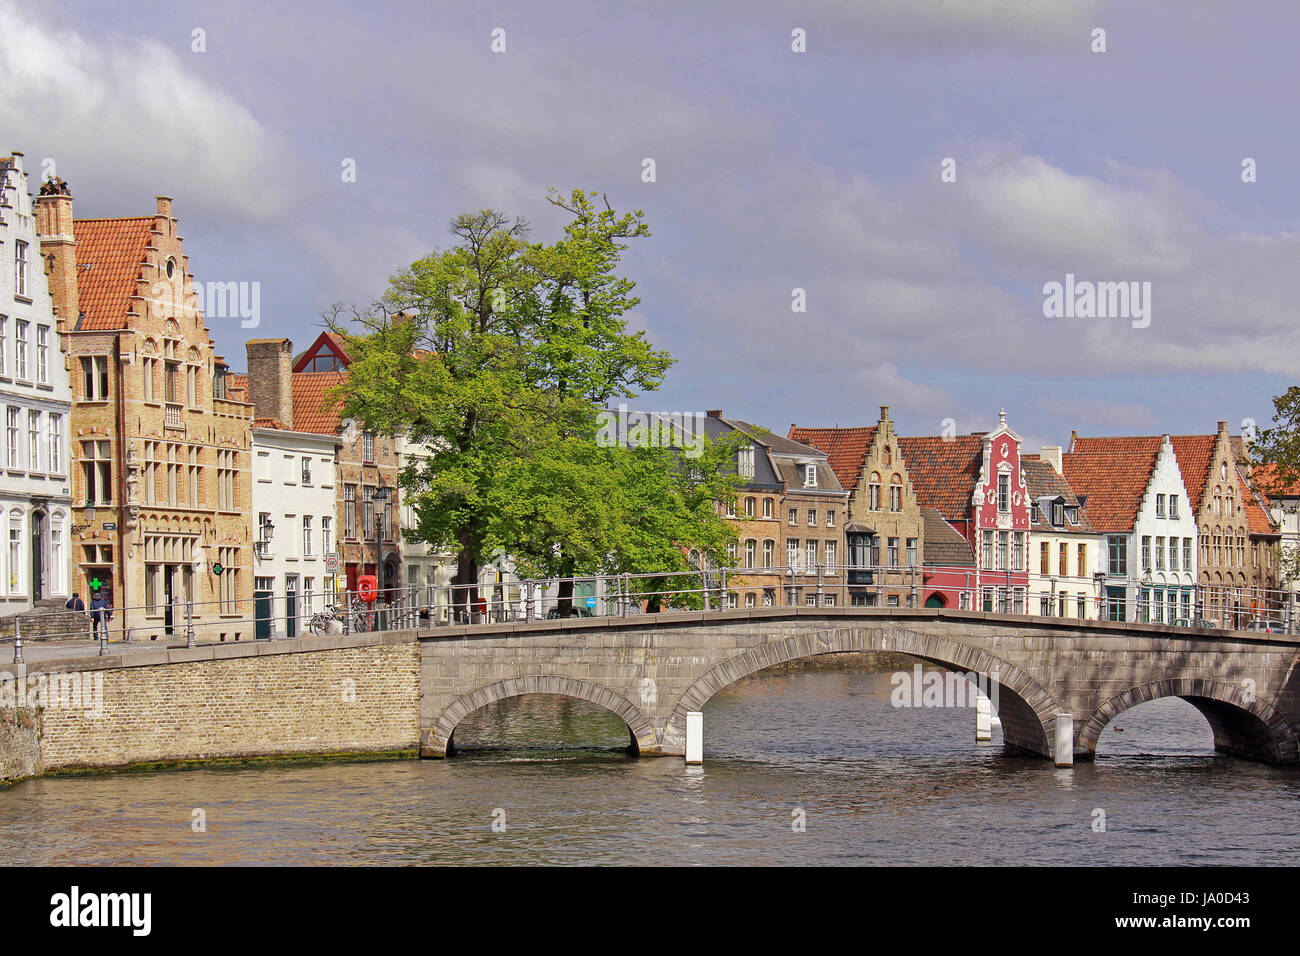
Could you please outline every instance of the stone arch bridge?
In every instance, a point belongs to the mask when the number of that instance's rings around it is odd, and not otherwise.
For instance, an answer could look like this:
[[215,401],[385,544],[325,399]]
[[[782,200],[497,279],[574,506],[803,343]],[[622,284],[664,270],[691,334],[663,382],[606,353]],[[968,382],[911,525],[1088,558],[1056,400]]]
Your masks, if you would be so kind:
[[1063,764],[1093,757],[1102,729],[1123,710],[1154,698],[1176,696],[1191,702],[1209,721],[1218,751],[1271,763],[1300,763],[1300,681],[1295,674],[1300,640],[1290,635],[1220,631],[939,609],[859,608],[770,608],[457,627],[420,635],[420,744],[424,757],[444,757],[454,752],[454,729],[465,716],[495,700],[534,693],[560,694],[599,704],[624,719],[640,755],[685,755],[700,748],[698,713],[714,694],[750,674],[777,664],[835,652],[883,651],[904,653],[946,669],[981,676],[996,706],[1007,746]]

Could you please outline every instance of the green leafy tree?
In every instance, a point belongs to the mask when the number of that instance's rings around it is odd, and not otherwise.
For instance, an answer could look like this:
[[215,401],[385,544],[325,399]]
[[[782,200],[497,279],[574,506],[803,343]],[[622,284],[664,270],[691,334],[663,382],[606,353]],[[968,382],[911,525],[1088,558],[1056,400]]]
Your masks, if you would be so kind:
[[[412,537],[457,554],[457,604],[476,601],[479,569],[500,550],[518,557],[538,572],[627,568],[654,555],[665,569],[673,563],[668,551],[686,546],[716,551],[722,532],[704,516],[701,500],[724,490],[717,480],[688,483],[685,470],[670,468],[657,485],[645,476],[651,456],[621,454],[595,445],[594,414],[613,400],[656,388],[673,360],[626,326],[625,313],[638,304],[633,282],[617,273],[628,241],[650,235],[640,210],[622,215],[577,189],[566,197],[552,191],[547,200],[570,215],[562,237],[551,243],[529,242],[527,222],[491,209],[459,216],[450,223],[454,244],[393,275],[384,298],[365,309],[335,307],[326,314],[327,326],[344,337],[353,360],[338,394],[343,414],[387,435],[402,433],[428,452],[402,472],[401,491],[417,517]],[[639,493],[639,513],[629,505]]]
[[1279,485],[1290,485],[1300,481],[1300,386],[1292,386],[1284,393],[1273,398],[1275,412],[1272,427],[1260,429],[1251,447],[1251,458],[1256,465],[1272,465],[1275,469],[1275,479]]

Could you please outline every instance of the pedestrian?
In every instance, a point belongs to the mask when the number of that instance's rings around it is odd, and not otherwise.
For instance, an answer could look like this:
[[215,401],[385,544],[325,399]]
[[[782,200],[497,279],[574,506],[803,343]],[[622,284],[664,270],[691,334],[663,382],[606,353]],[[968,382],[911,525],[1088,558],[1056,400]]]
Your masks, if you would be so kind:
[[108,639],[108,623],[112,616],[112,607],[100,591],[96,591],[93,595],[90,607],[90,613],[92,621],[92,634],[98,640],[102,634],[103,641]]
[[65,607],[70,610],[85,612],[85,605],[78,593],[74,592],[71,597],[66,603]]

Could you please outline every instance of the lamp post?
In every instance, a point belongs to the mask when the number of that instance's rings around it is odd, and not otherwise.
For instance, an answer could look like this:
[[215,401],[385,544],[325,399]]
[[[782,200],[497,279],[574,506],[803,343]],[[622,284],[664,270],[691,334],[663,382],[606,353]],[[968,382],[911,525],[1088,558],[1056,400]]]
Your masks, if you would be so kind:
[[374,518],[376,539],[376,580],[377,584],[376,591],[379,592],[379,583],[383,581],[382,560],[382,542],[383,520],[382,509],[390,497],[389,489],[381,484],[371,493],[371,500],[376,503]]

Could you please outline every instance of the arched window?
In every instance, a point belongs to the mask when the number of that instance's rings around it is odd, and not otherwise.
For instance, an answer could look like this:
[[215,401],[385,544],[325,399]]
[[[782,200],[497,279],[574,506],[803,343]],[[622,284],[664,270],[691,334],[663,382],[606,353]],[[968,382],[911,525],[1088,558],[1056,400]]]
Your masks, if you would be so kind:
[[880,476],[878,472],[872,472],[869,484],[869,510],[876,511],[880,510],[880,497],[881,493]]
[[890,498],[890,512],[902,512],[902,495],[901,478],[896,474],[891,477]]
[[747,497],[745,500],[745,515],[752,518],[755,514],[755,498],[751,497]]
[[749,539],[745,541],[745,569],[754,569],[757,547],[757,543],[755,539]]

